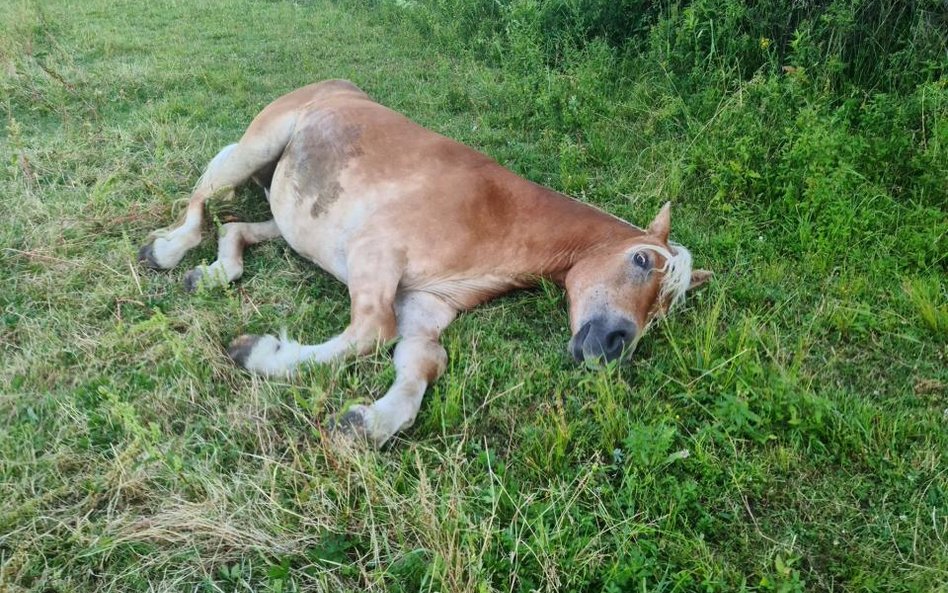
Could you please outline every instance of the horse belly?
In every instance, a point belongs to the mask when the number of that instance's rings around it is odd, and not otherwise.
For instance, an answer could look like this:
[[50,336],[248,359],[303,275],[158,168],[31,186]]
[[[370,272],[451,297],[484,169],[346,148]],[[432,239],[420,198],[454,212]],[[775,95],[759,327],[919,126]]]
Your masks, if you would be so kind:
[[304,258],[308,259],[345,283],[348,276],[348,247],[351,238],[361,225],[364,218],[360,213],[359,205],[348,199],[345,191],[341,192],[330,206],[314,212],[314,206],[322,197],[306,186],[299,186],[298,179],[284,164],[285,160],[281,160],[274,175],[274,181],[271,187],[270,207],[275,221],[288,245]]

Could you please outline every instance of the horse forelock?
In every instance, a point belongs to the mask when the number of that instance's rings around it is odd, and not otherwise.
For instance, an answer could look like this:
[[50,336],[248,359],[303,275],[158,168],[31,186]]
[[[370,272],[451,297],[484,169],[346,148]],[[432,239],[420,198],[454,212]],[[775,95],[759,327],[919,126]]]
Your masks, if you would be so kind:
[[664,273],[659,294],[660,301],[667,302],[669,311],[682,302],[691,281],[692,263],[692,256],[684,246],[670,241],[667,248],[660,246],[648,244],[640,244],[634,248],[633,252],[649,250],[663,257],[666,265],[656,270]]

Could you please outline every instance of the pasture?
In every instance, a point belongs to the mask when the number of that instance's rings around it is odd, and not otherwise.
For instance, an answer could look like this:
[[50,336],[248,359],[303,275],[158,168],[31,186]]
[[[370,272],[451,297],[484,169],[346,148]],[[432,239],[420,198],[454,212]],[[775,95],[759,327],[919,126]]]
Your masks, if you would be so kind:
[[[948,589],[948,143],[947,10],[941,1],[712,2],[486,1],[8,1],[0,21],[0,591],[739,591],[928,592]],[[671,199],[673,234],[715,278],[643,339],[631,363],[591,371],[571,362],[565,298],[554,284],[512,294],[460,316],[444,334],[448,370],[427,394],[415,425],[379,450],[339,448],[326,438],[326,426],[352,403],[376,399],[393,380],[389,351],[333,367],[310,367],[291,379],[260,379],[234,367],[224,349],[237,334],[280,332],[312,344],[339,332],[349,319],[346,288],[277,241],[250,248],[243,278],[231,287],[185,293],[184,271],[215,258],[214,226],[269,217],[261,191],[250,187],[208,205],[207,240],[170,273],[145,270],[135,257],[148,232],[177,218],[208,159],[239,136],[260,107],[291,89],[325,78],[346,78],[420,124],[482,150],[515,172],[643,226]]]

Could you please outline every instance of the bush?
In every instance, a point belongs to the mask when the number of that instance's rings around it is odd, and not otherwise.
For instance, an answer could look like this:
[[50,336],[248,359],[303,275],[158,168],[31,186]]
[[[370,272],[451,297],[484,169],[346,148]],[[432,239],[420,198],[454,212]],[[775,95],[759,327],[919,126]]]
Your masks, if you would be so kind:
[[807,258],[807,268],[821,275],[847,261],[854,245],[869,246],[883,261],[855,257],[854,266],[895,265],[906,270],[934,266],[945,250],[944,185],[948,172],[946,154],[948,5],[938,0],[833,0],[740,2],[736,0],[649,1],[645,0],[447,0],[416,2],[374,1],[390,17],[409,20],[451,45],[467,47],[512,77],[503,89],[511,102],[507,125],[550,137],[550,150],[560,155],[559,172],[544,179],[564,191],[601,201],[632,192],[629,176],[614,169],[625,167],[632,157],[664,145],[675,155],[652,155],[669,179],[670,199],[691,195],[708,196],[711,208],[707,215],[726,218],[745,211],[771,223],[757,233],[779,235],[777,252]]

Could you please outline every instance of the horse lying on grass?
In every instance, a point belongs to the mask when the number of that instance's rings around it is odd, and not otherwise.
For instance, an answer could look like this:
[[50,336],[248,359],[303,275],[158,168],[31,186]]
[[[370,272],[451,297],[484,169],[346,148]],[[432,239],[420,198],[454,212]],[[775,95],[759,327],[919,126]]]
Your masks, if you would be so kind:
[[177,266],[187,251],[200,244],[204,201],[215,193],[229,191],[252,178],[267,192],[273,219],[261,223],[227,223],[220,228],[218,260],[186,273],[184,288],[235,281],[242,275],[244,247],[281,236],[296,252],[320,266],[349,287],[352,320],[341,334],[318,345],[305,345],[282,337],[242,335],[227,350],[234,361],[255,374],[288,375],[303,362],[325,363],[374,350],[378,343],[400,338],[393,352],[397,378],[385,395],[370,406],[354,405],[342,416],[341,425],[378,445],[413,423],[426,390],[445,370],[446,354],[438,339],[457,314],[511,290],[533,285],[541,278],[551,279],[567,289],[572,336],[568,348],[575,360],[613,360],[629,355],[650,322],[682,300],[686,291],[708,280],[710,272],[692,269],[690,253],[669,240],[670,210],[666,203],[645,231],[594,208],[519,177],[483,154],[422,127],[374,101],[348,81],[326,81],[299,89],[272,102],[254,119],[238,143],[225,147],[209,164],[190,199],[183,224],[159,233],[139,251],[143,264],[164,270]]

